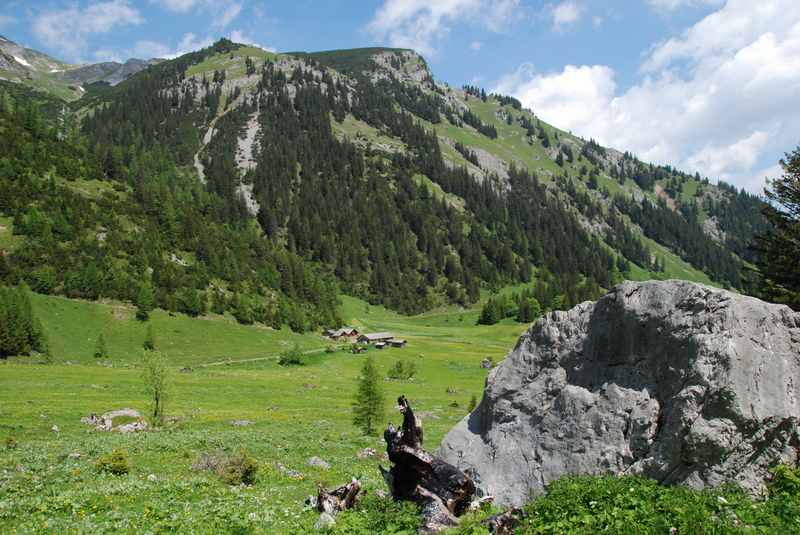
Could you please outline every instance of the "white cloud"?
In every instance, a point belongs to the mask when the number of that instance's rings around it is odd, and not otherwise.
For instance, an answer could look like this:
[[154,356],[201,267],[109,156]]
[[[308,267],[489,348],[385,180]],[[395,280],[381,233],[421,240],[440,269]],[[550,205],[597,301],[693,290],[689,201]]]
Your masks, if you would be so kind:
[[242,8],[242,2],[232,2],[227,5],[221,6],[221,8],[214,16],[213,26],[221,29],[227,27],[231,22],[237,18]]
[[367,26],[367,30],[377,39],[395,47],[410,48],[424,55],[434,55],[436,42],[445,37],[456,22],[463,21],[475,22],[494,32],[503,32],[519,18],[519,0],[385,0]]
[[648,4],[658,9],[668,11],[673,11],[685,7],[696,7],[706,5],[721,5],[726,0],[646,0]]
[[218,29],[223,29],[236,19],[241,12],[243,5],[242,0],[150,0],[150,3],[157,4],[170,11],[181,13],[186,13],[193,11],[206,13],[212,18],[211,26]]
[[653,47],[643,61],[642,78],[624,91],[617,91],[614,71],[606,66],[567,66],[561,72],[539,73],[526,66],[499,81],[497,91],[513,94],[547,121],[622,150],[632,150],[645,160],[673,164],[685,170],[728,181],[755,191],[760,189],[754,179],[757,168],[765,169],[775,161],[777,155],[797,144],[800,109],[796,104],[800,98],[800,5],[794,0],[762,0],[757,4],[744,0],[730,0],[726,6],[702,20],[678,37]]
[[557,31],[561,31],[567,26],[577,22],[581,16],[581,9],[576,2],[569,0],[560,3],[554,6],[550,6],[549,11],[553,21],[553,26]]
[[151,0],[151,3],[156,3],[161,5],[165,8],[172,11],[179,12],[187,12],[194,8],[198,4],[198,0]]
[[44,10],[33,17],[32,32],[40,41],[53,48],[58,48],[68,57],[74,60],[79,58],[86,50],[86,40],[89,35],[107,33],[118,26],[141,24],[144,20],[136,8],[130,5],[127,0],[113,0],[89,5],[84,9],[80,9],[78,5],[74,4],[62,10]]
[[240,30],[233,30],[230,35],[230,39],[234,42],[239,43],[255,46],[267,51],[271,52],[275,52],[277,51],[274,47],[270,47],[259,43],[244,32]]
[[481,50],[482,46],[483,46],[481,41],[475,41],[471,42],[470,47],[473,51],[477,51]]

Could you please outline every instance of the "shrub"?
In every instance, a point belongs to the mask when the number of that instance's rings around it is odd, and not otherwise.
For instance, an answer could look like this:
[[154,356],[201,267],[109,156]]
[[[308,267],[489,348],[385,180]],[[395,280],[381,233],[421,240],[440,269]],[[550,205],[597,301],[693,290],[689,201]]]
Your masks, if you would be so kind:
[[143,376],[145,388],[151,402],[150,418],[152,426],[157,427],[163,424],[165,415],[165,408],[169,395],[169,376],[165,358],[160,352],[152,351],[144,351],[144,372]]
[[96,464],[98,471],[108,473],[115,475],[123,475],[129,473],[129,462],[127,453],[123,450],[115,450],[110,453],[102,456],[98,460]]
[[290,350],[284,351],[280,356],[278,362],[280,366],[302,365],[306,365],[306,359],[303,353],[296,343],[295,346]]
[[10,450],[12,449],[16,449],[18,445],[18,443],[14,437],[8,436],[5,440],[5,447]]
[[397,360],[388,373],[388,378],[395,379],[410,380],[416,373],[416,364],[412,361],[405,361]]
[[246,451],[242,450],[227,459],[218,473],[223,481],[230,485],[241,485],[239,484],[251,485],[254,483],[258,469],[257,463]]
[[146,335],[145,339],[143,343],[143,349],[147,351],[155,351],[155,339],[152,327],[152,325],[148,324]]
[[98,338],[97,341],[94,353],[94,358],[107,358],[108,354],[107,347],[103,334],[101,333]]
[[772,472],[772,480],[769,485],[769,491],[771,496],[778,495],[784,493],[795,496],[800,496],[800,469],[794,470],[785,465],[778,465]]
[[225,483],[231,485],[252,485],[255,481],[258,468],[257,463],[245,450],[241,450],[233,455],[229,455],[220,451],[201,454],[192,466],[192,470],[199,471],[206,471],[214,473]]

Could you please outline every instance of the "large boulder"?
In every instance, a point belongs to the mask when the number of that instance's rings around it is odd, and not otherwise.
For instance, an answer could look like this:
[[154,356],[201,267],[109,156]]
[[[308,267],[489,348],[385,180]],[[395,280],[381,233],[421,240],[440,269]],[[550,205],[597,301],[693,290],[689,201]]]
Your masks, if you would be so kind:
[[769,468],[780,462],[797,466],[800,449],[798,426],[800,405],[800,313],[750,297],[684,281],[625,282],[595,303],[583,303],[567,312],[553,312],[540,319],[519,340],[511,354],[489,374],[481,404],[445,436],[438,455],[474,477],[480,489],[505,505],[520,505],[531,495],[542,493],[548,483],[567,474],[641,474],[666,483],[682,483],[698,489],[732,481],[755,493],[762,492]]

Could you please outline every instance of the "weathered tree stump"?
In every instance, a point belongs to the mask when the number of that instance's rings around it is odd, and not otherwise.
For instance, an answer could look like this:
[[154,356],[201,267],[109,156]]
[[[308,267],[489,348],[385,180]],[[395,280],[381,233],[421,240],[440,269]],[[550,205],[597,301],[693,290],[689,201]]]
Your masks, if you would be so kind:
[[413,501],[422,507],[423,522],[420,533],[435,533],[458,524],[457,518],[468,509],[475,491],[474,482],[458,468],[430,454],[423,449],[423,433],[421,420],[415,416],[406,398],[402,395],[398,400],[398,407],[403,416],[402,428],[397,429],[390,423],[384,433],[388,456],[393,465],[388,471],[380,466],[381,472],[388,485],[394,499]]
[[352,508],[358,500],[361,488],[361,484],[357,479],[353,479],[350,483],[343,485],[332,490],[328,490],[319,485],[316,506],[317,510],[321,512],[327,513],[335,517],[338,512]]

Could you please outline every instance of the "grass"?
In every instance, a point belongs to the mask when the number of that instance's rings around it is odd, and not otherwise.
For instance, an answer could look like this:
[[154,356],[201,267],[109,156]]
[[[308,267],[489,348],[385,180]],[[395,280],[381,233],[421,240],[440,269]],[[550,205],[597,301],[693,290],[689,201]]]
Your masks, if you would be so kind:
[[401,152],[406,152],[406,145],[401,141],[397,139],[383,134],[376,128],[348,114],[342,122],[340,123],[331,118],[332,126],[335,132],[350,139],[352,141],[362,138],[371,143],[377,148],[382,146],[387,148],[392,151]]
[[239,78],[244,77],[246,72],[245,65],[245,58],[250,57],[255,61],[257,70],[260,66],[260,60],[273,60],[278,56],[275,53],[269,52],[257,47],[249,46],[244,46],[231,52],[215,54],[206,58],[201,62],[188,68],[186,74],[188,76],[193,76],[197,74],[212,73],[216,70],[226,70],[226,78]]
[[[79,421],[82,416],[127,407],[146,413],[148,406],[139,365],[145,325],[135,320],[133,308],[115,303],[102,304],[35,295],[32,302],[53,347],[54,364],[37,364],[37,357],[18,357],[0,363],[0,532],[121,533],[170,531],[284,533],[308,533],[317,515],[303,509],[304,496],[314,493],[317,481],[332,486],[360,476],[370,492],[385,487],[377,469],[379,458],[357,459],[356,452],[368,446],[382,452],[382,439],[362,436],[351,424],[350,402],[365,355],[321,351],[307,355],[305,366],[281,367],[273,357],[296,343],[306,351],[324,349],[330,343],[317,333],[298,334],[237,324],[228,317],[193,318],[156,311],[152,315],[157,347],[169,358],[171,391],[166,414],[177,419],[163,431],[126,435],[95,432]],[[480,396],[487,372],[478,365],[486,355],[500,361],[526,327],[509,321],[493,326],[476,326],[477,311],[449,308],[410,318],[347,296],[342,298],[343,316],[362,330],[388,330],[409,340],[405,349],[372,350],[383,378],[398,359],[415,362],[418,374],[411,381],[385,380],[382,385],[389,405],[400,393],[408,396],[424,420],[427,447],[433,451],[447,431],[464,416],[471,395]],[[201,453],[218,450],[231,452],[245,448],[260,465],[255,485],[246,488],[230,487],[211,474],[191,471],[191,465]],[[118,476],[97,472],[94,462],[117,448],[128,452],[130,473]],[[98,333],[104,333],[110,356],[109,363],[92,358]],[[307,466],[305,461],[316,454],[332,464],[329,471]],[[14,437],[19,445],[14,449],[3,449],[5,438]],[[252,420],[250,427],[233,427],[231,420]],[[385,417],[397,423],[400,416],[390,408]],[[221,361],[223,365],[204,367],[200,364]],[[236,363],[249,357],[262,360]]]

